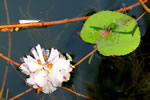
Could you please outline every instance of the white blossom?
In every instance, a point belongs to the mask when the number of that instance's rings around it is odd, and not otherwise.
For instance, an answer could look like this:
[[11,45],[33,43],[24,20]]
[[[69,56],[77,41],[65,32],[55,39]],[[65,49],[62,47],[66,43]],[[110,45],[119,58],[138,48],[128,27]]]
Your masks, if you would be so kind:
[[51,48],[51,50],[46,50],[43,48],[38,44],[36,47],[31,49],[31,53],[33,54],[33,57],[29,55],[26,55],[28,56],[22,58],[23,63],[19,67],[24,74],[29,75],[29,78],[26,79],[26,83],[36,89],[41,88],[44,93],[51,93],[57,89],[57,87],[61,87],[62,83],[68,81],[70,78],[70,73],[72,70],[72,64],[71,66],[70,61],[65,58],[57,49]]

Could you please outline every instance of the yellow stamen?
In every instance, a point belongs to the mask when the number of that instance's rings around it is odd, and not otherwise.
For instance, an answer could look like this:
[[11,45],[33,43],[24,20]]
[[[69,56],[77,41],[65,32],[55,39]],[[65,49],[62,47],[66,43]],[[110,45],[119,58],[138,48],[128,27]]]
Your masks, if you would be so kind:
[[52,64],[47,61],[45,65],[47,65],[47,66],[49,69],[48,73],[49,71],[51,73],[53,65],[54,64]]
[[52,69],[50,68],[52,68],[52,64],[48,64],[48,68]]
[[48,66],[50,73],[52,70],[52,66],[54,65],[51,64],[46,65]]
[[44,60],[46,60],[48,58],[45,56],[43,56]]
[[42,65],[41,60],[37,60],[38,64],[41,65]]

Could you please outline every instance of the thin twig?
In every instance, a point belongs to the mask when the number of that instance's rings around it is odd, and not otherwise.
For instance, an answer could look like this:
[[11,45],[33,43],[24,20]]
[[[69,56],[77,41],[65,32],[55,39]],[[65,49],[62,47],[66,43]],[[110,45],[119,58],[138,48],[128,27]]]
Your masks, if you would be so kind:
[[15,66],[20,66],[20,64],[16,62],[5,56],[1,53],[0,52],[0,57],[12,63],[13,64],[17,65]]
[[84,16],[86,17],[81,17],[69,19],[60,20],[60,21],[45,22],[34,23],[20,24],[6,25],[0,25],[0,31],[7,32],[8,31],[12,31],[17,28],[18,31],[19,28],[32,27],[41,27],[53,25],[67,23],[75,21],[84,20],[88,19],[90,17],[88,16]]
[[[0,99],[2,97],[5,86],[6,81],[7,77],[8,69],[8,65],[6,65],[5,70],[4,77],[1,90],[0,91]],[[11,34],[12,33],[8,32],[8,48],[9,46],[8,51],[8,58],[10,58],[11,54]],[[8,9],[7,2],[7,0],[4,0],[4,5],[6,13],[7,20],[7,24],[11,23],[10,22]],[[8,63],[8,62],[7,61],[7,63]]]
[[3,80],[2,87],[0,91],[0,99],[2,97],[5,86],[6,81],[7,77],[8,70],[8,66],[6,66],[5,71],[4,77]]
[[31,91],[33,88],[30,88],[25,91],[19,94],[14,97],[13,97],[8,100],[13,100],[19,98],[21,96],[22,96],[27,93]]
[[78,96],[80,96],[87,99],[92,100],[94,100],[92,98],[81,94],[74,91],[68,88],[62,86],[61,88],[62,88]]
[[143,0],[138,0],[139,2],[148,13],[150,13],[150,9],[146,6]]
[[75,67],[85,60],[87,58],[93,54],[93,53],[97,51],[97,48],[95,48],[95,49],[84,57],[73,66],[74,67]]
[[6,100],[8,100],[9,90],[9,88],[7,88],[6,95]]
[[[11,54],[11,33],[12,32],[8,31],[8,58],[10,58]],[[9,13],[8,9],[7,0],[4,0],[5,11],[6,13],[7,23],[9,26],[10,22]]]
[[145,15],[147,11],[146,11],[136,19],[136,21],[140,21],[138,20],[140,19]]
[[[0,25],[0,31],[4,32],[8,32],[8,31],[12,32],[13,30],[17,31],[21,28],[32,27],[40,27],[53,25],[67,23],[75,21],[83,20],[87,20],[90,16],[84,16],[86,17],[81,17],[69,19],[59,20],[59,21],[45,22],[34,23],[20,24],[5,25]],[[135,7],[141,4],[139,2],[123,9],[122,8],[118,10],[117,11],[117,12],[121,12],[125,10],[130,10]],[[147,0],[142,1],[145,3],[149,1]]]
[[[120,12],[121,12],[125,10],[128,11],[126,10],[130,10],[135,7],[141,4],[138,2],[137,3],[130,6],[122,9],[122,8],[118,10],[115,11]],[[148,0],[144,0],[143,3],[149,2],[148,1]]]

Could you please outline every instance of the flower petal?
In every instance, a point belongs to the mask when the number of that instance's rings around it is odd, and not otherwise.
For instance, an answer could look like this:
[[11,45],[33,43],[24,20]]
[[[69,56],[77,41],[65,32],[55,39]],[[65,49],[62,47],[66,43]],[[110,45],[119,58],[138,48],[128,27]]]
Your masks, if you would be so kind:
[[35,72],[42,69],[43,67],[44,66],[37,64],[39,63],[30,62],[26,63],[28,64],[28,68],[31,72]]
[[58,61],[53,64],[53,68],[54,72],[56,70],[64,69],[68,69],[68,71],[72,71],[72,68],[69,60],[65,60],[65,58],[61,58],[63,57],[59,58],[59,60],[56,60]]
[[36,48],[33,48],[30,50],[33,55],[35,59],[39,59],[39,57],[36,50],[34,49]]
[[49,57],[47,61],[52,63],[58,60],[59,58],[59,51],[57,49],[51,48],[50,56]]
[[64,82],[56,77],[61,77],[61,74],[52,73],[48,76],[48,80],[52,82],[50,83],[55,87],[59,87],[60,85],[60,83]]
[[23,73],[27,75],[30,75],[31,73],[28,68],[28,65],[26,63],[22,63],[24,64],[21,64],[19,68],[20,68]]
[[46,63],[45,62],[43,55],[43,53],[40,45],[38,44],[36,47],[38,55],[39,55],[39,58],[42,64]]
[[35,86],[33,87],[35,88],[40,87],[44,87],[45,83],[46,85],[46,80],[48,80],[44,77],[46,77],[47,73],[44,72],[46,71],[41,71],[34,73],[30,75],[30,77],[26,80],[27,84]]
[[48,59],[50,52],[49,50],[44,50],[46,49],[42,48],[43,55],[46,57],[46,61]]
[[47,94],[50,93],[54,92],[57,88],[58,87],[54,87],[49,80],[46,85],[46,86],[43,87],[42,91]]

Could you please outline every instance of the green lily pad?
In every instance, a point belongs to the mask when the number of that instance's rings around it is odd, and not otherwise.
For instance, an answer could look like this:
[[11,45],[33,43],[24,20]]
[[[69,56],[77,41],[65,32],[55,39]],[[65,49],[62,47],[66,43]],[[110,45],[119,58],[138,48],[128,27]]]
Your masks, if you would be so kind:
[[103,55],[108,56],[116,56],[125,55],[135,50],[138,46],[140,42],[140,33],[139,28],[137,24],[136,20],[129,16],[122,13],[120,13],[113,11],[101,11],[91,16],[85,23],[81,31],[81,32],[80,36],[82,40],[89,43],[96,44],[99,52]]

